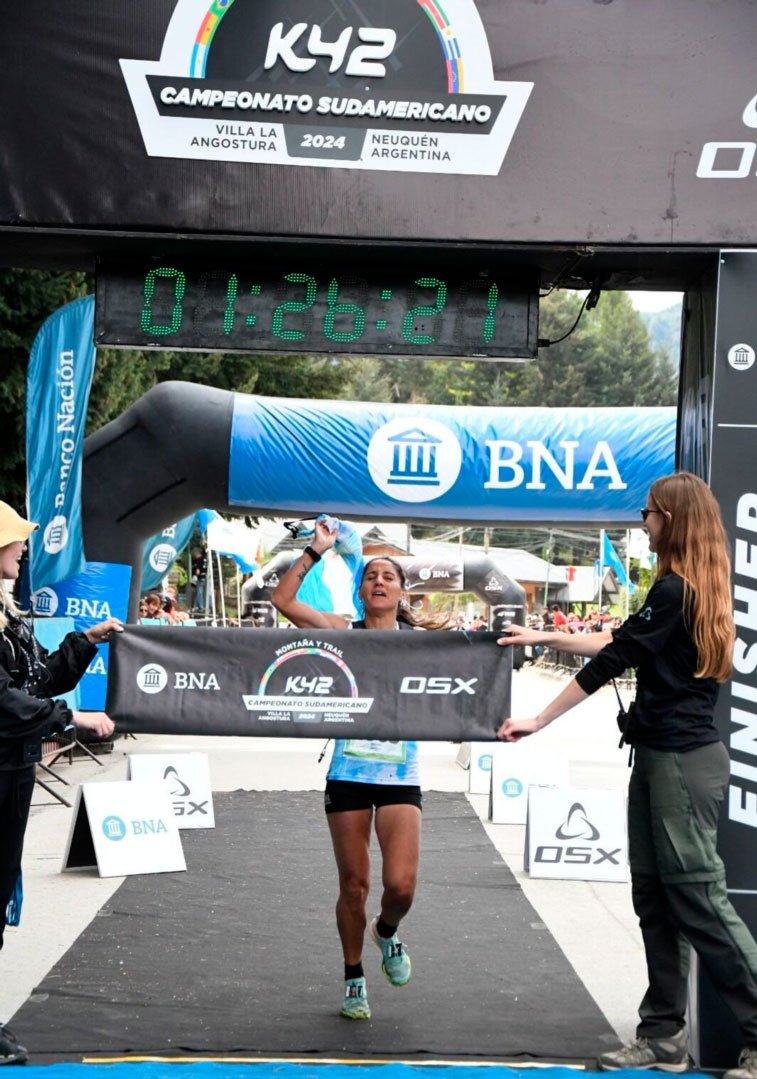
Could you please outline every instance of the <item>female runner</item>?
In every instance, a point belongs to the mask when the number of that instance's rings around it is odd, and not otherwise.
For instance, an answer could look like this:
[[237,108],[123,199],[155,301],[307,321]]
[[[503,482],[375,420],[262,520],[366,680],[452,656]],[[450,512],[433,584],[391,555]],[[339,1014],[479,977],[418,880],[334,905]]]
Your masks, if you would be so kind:
[[[344,989],[340,1014],[347,1019],[368,1019],[371,1015],[362,960],[363,946],[367,920],[366,903],[370,888],[369,840],[374,826],[382,857],[382,894],[379,913],[368,926],[369,935],[382,953],[382,971],[393,986],[404,986],[411,978],[411,960],[397,930],[412,904],[416,886],[420,850],[421,798],[417,743],[337,739],[326,781],[325,809],[338,871],[339,891],[336,907],[336,920],[344,958]],[[275,607],[299,628],[345,628],[395,631],[421,628],[407,608],[404,576],[400,565],[389,557],[373,557],[364,567],[359,590],[365,618],[351,623],[340,615],[318,611],[297,599],[297,592],[310,569],[335,542],[338,534],[323,520],[316,521],[314,539],[285,574],[271,597]]]

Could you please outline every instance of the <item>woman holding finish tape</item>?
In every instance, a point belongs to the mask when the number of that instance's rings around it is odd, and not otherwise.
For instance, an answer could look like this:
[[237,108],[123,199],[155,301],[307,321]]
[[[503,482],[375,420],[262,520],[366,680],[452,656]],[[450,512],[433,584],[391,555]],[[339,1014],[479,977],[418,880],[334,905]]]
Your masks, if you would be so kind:
[[622,1048],[602,1054],[597,1061],[601,1069],[657,1069],[670,1072],[686,1072],[689,1062],[685,1020],[689,947],[693,945],[708,976],[731,1009],[741,1028],[744,1044],[738,1067],[727,1072],[724,1079],[757,1079],[757,945],[728,900],[723,864],[716,850],[718,816],[730,774],[729,756],[713,720],[719,685],[731,675],[734,638],[728,543],[717,503],[703,480],[683,471],[655,481],[641,512],[657,562],[656,579],[640,609],[616,630],[578,636],[513,628],[497,643],[513,645],[537,644],[593,657],[560,694],[533,719],[506,719],[497,734],[503,741],[516,741],[541,729],[628,668],[637,668],[637,697],[626,716],[622,739],[632,746],[635,759],[629,785],[628,826],[633,899],[645,947],[649,985],[640,1005],[636,1041]]
[[[381,951],[383,972],[393,986],[404,986],[411,978],[411,961],[397,928],[412,906],[416,885],[420,851],[421,797],[417,743],[337,739],[326,781],[325,807],[339,878],[336,919],[344,957],[344,993],[339,1014],[348,1019],[369,1019],[371,1015],[362,960],[366,921],[366,903],[370,887],[370,837],[374,826],[381,851],[383,889],[379,914],[368,926],[369,935]],[[333,519],[317,519],[314,538],[285,574],[271,597],[273,603],[297,628],[344,628],[398,631],[425,628],[408,611],[403,570],[395,560],[382,556],[370,559],[364,566],[358,594],[364,606],[364,618],[353,622],[333,613],[321,612],[297,599],[297,592],[310,569],[338,539]]]
[[[84,633],[69,633],[56,652],[49,654],[38,644],[26,619],[21,616],[7,587],[7,582],[15,582],[28,537],[38,526],[21,517],[6,503],[0,501],[0,944],[2,948],[7,909],[19,876],[24,837],[35,780],[35,761],[40,760],[42,739],[66,729],[72,724],[106,738],[115,727],[105,712],[71,712],[63,701],[52,699],[53,695],[73,690],[96,653],[96,646],[123,628],[118,620],[111,618],[90,628]],[[8,1028],[0,1025],[0,1064],[23,1063],[28,1055]]]

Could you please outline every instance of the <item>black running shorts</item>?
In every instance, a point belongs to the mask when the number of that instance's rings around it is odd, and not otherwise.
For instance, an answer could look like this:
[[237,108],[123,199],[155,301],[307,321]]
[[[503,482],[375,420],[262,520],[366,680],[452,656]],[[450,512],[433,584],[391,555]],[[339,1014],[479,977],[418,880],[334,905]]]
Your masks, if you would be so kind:
[[378,808],[382,806],[405,804],[415,805],[422,810],[422,797],[420,785],[400,785],[378,784],[338,780],[327,780],[325,791],[325,810],[326,814],[356,810]]

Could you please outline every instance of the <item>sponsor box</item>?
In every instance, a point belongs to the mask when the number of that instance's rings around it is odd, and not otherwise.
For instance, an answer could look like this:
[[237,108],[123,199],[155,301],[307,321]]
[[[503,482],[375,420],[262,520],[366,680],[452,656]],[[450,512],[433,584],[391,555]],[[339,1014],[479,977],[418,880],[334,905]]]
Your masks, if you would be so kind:
[[524,867],[532,877],[624,882],[628,879],[627,830],[626,826],[625,793],[621,791],[583,788],[552,788],[532,786],[529,790]]
[[141,781],[121,781],[117,782],[83,784],[78,790],[62,870],[97,868],[101,877],[187,870],[180,838],[169,795],[161,783]]
[[491,780],[493,757],[499,745],[494,742],[470,742],[469,770],[469,793],[476,794],[490,794]]
[[128,760],[127,779],[142,780],[163,786],[168,794],[178,828],[183,829],[215,828],[212,791],[208,758],[206,754],[194,752],[190,753],[155,754],[130,754]]
[[515,743],[507,743],[496,746],[492,761],[489,818],[495,824],[525,824],[527,819],[529,788],[535,785],[551,787],[565,787],[568,782],[568,765],[566,760],[553,754],[539,753],[530,739]]

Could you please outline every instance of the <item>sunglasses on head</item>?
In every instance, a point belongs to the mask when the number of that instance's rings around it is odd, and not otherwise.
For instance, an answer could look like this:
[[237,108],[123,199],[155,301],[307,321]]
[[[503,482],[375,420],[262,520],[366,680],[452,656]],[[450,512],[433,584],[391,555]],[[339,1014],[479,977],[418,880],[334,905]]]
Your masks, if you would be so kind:
[[658,513],[662,511],[652,508],[645,508],[640,509],[640,514],[643,521],[646,522],[648,516],[652,513]]
[[293,538],[298,538],[302,531],[308,532],[312,532],[312,528],[303,529],[302,526],[312,521],[316,521],[318,517],[311,517],[295,521],[283,521],[283,527],[288,530]]

